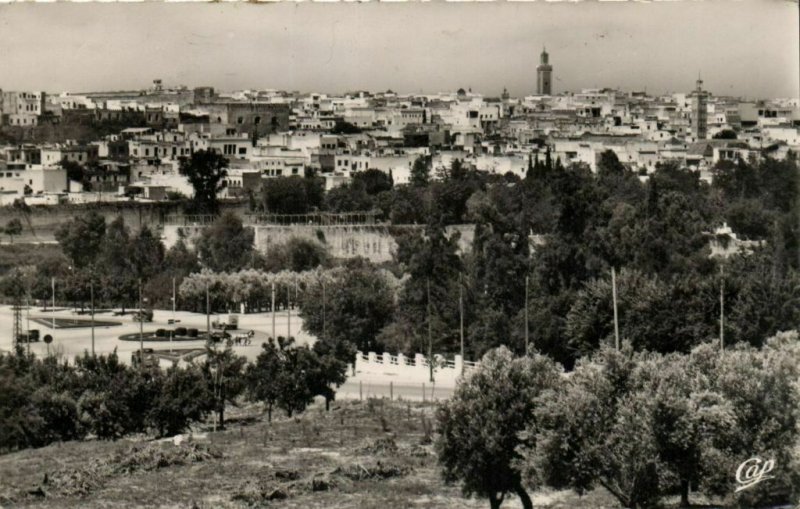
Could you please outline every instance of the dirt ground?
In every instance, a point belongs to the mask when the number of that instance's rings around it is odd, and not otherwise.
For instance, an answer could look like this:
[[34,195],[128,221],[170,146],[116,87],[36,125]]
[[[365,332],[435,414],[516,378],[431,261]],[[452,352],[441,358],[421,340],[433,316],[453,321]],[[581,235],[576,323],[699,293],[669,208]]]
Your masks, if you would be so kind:
[[[212,422],[196,427],[190,439],[186,433],[177,440],[137,437],[111,442],[93,440],[65,443],[0,456],[0,507],[70,508],[112,508],[145,507],[201,509],[259,507],[303,508],[488,508],[488,500],[464,499],[458,487],[443,484],[431,443],[434,405],[374,399],[364,401],[337,401],[327,413],[319,402],[299,417],[289,418],[279,415],[269,424],[259,404],[231,410],[225,431],[213,431]],[[608,494],[599,490],[581,498],[569,492],[540,492],[531,495],[537,507],[562,508],[619,507]],[[503,508],[519,508],[519,501],[509,496]]]

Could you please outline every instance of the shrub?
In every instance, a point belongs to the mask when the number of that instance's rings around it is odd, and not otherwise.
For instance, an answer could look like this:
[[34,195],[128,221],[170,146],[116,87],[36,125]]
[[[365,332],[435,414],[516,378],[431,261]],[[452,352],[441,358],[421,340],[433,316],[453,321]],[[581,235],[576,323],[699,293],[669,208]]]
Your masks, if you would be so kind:
[[156,337],[162,338],[167,336],[167,331],[164,329],[157,329],[155,333]]
[[77,404],[68,392],[55,392],[55,388],[48,386],[42,386],[30,397],[33,408],[38,416],[42,425],[36,441],[43,444],[55,441],[71,440],[82,437],[83,433],[79,421]]
[[187,334],[187,329],[184,327],[179,327],[175,329],[175,335],[179,337],[185,337]]
[[194,328],[189,328],[191,329],[188,329],[187,333],[189,337],[194,338],[198,337],[198,329]]
[[81,424],[100,439],[116,439],[124,435],[128,418],[128,410],[124,402],[113,393],[108,391],[95,392],[91,390],[84,393],[78,401],[78,410]]

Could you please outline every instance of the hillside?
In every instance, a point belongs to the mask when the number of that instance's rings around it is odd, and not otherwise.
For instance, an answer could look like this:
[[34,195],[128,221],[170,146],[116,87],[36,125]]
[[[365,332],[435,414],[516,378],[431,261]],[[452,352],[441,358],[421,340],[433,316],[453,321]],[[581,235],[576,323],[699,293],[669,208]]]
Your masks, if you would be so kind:
[[[232,410],[226,431],[213,432],[211,422],[195,430],[193,437],[177,445],[174,440],[154,441],[145,437],[108,442],[93,440],[65,443],[0,456],[0,507],[72,508],[129,507],[213,508],[268,507],[297,508],[377,508],[414,507],[437,508],[489,507],[486,500],[464,499],[457,486],[446,486],[442,481],[430,442],[434,406],[376,399],[365,401],[337,402],[327,414],[323,405],[315,405],[299,417],[275,419],[270,425],[257,405]],[[536,507],[617,507],[612,498],[600,491],[581,498],[567,492],[534,495]],[[503,508],[521,507],[514,498],[504,503]]]

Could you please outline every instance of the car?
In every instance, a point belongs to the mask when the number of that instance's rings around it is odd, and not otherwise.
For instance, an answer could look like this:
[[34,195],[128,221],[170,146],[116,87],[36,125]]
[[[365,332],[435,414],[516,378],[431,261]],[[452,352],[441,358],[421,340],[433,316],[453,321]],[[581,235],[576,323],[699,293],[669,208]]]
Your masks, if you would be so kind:
[[137,322],[153,322],[153,311],[148,309],[144,309],[136,311],[133,315],[133,320]]
[[22,332],[17,335],[17,341],[25,343],[32,342],[38,342],[40,339],[40,331],[37,329],[33,329],[26,332]]

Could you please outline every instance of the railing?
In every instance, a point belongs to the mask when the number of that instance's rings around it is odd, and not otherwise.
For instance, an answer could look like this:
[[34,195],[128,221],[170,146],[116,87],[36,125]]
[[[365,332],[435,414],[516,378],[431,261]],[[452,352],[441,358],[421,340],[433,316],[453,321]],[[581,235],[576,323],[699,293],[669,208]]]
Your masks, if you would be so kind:
[[304,225],[327,226],[350,225],[370,225],[376,223],[376,218],[377,212],[368,212],[336,213],[285,214],[272,214],[268,213],[254,214],[247,214],[246,224],[273,225]]
[[170,225],[188,226],[193,225],[209,225],[219,218],[219,216],[210,214],[204,215],[193,215],[171,214],[166,217],[165,224]]
[[[430,363],[428,358],[421,354],[417,354],[413,357],[402,355],[404,354],[393,355],[388,353],[378,354],[374,352],[365,353],[358,350],[355,360],[356,366],[363,368],[368,368],[372,366],[384,369],[391,367],[395,369],[409,368],[424,369],[426,370],[430,368]],[[441,355],[436,354],[434,357],[433,365],[435,370],[445,371],[443,370],[465,371],[473,370],[479,366],[481,362],[473,361],[463,361],[460,355],[453,356],[455,358],[448,359]]]

